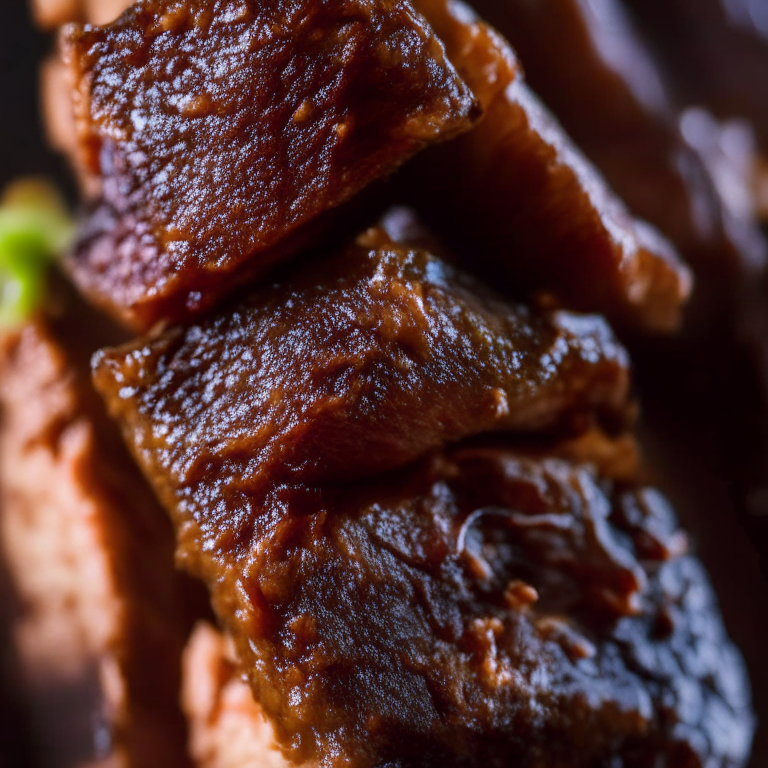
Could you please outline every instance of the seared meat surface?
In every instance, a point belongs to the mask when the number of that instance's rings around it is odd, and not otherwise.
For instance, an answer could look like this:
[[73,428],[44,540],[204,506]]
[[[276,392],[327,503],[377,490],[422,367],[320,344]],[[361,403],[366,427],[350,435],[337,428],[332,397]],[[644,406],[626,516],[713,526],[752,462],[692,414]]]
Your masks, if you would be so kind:
[[[742,586],[753,564],[732,555],[735,528],[716,533],[716,516],[729,517],[700,466],[698,482],[685,468],[706,429],[718,430],[722,404],[703,404],[700,425],[648,465],[635,431],[638,410],[630,374],[630,348],[654,429],[696,408],[697,366],[728,368],[737,358],[732,328],[736,296],[744,296],[755,342],[765,323],[756,279],[768,256],[757,222],[757,158],[749,130],[718,123],[704,107],[683,110],[620,0],[472,0],[501,33],[457,0],[35,0],[40,25],[61,28],[58,60],[46,64],[43,101],[52,142],[69,158],[83,193],[78,236],[37,247],[50,223],[33,198],[0,199],[0,314],[36,263],[34,296],[13,315],[20,320],[45,293],[43,270],[61,249],[67,273],[97,309],[72,313],[57,291],[38,319],[0,339],[0,542],[20,610],[12,625],[23,688],[49,748],[41,768],[173,768],[191,763],[206,768],[745,768],[755,725],[748,678],[691,541],[711,565],[731,630],[744,646],[762,713],[758,644],[744,639]],[[679,478],[685,491],[675,503],[695,532],[689,539],[650,473],[656,466]],[[96,338],[108,315],[142,336],[126,343]],[[651,337],[679,329],[694,275],[700,286],[680,340]],[[205,582],[203,600],[174,568],[174,563]],[[719,567],[728,560],[743,579],[730,590]],[[690,0],[671,0],[670,10],[691,12]],[[710,10],[724,0],[701,0],[707,27]]]
[[[626,355],[598,319],[561,313],[539,314],[503,305],[439,260],[372,229],[345,253],[253,296],[209,321],[100,354],[95,359],[95,379],[151,482],[176,522],[179,560],[208,583],[216,612],[235,639],[240,662],[290,758],[330,766],[594,766],[619,756],[621,766],[739,764],[750,742],[749,698],[738,656],[728,644],[699,564],[684,555],[685,543],[665,502],[653,490],[614,488],[592,468],[546,455],[514,453],[508,436],[489,449],[444,449],[446,442],[498,429],[545,433],[555,428],[583,429],[597,418],[620,425],[627,416]],[[710,726],[725,716],[727,736]]]
[[697,562],[684,555],[685,544],[667,504],[654,490],[612,488],[587,469],[556,459],[534,459],[496,448],[451,451],[396,474],[357,485],[278,484],[262,494],[241,495],[241,514],[211,527],[199,526],[186,514],[183,498],[173,510],[179,524],[181,558],[208,581],[218,613],[234,635],[244,670],[291,759],[331,766],[596,765],[613,758],[621,766],[739,764],[748,749],[751,731],[747,690],[738,656],[726,641],[707,582]]

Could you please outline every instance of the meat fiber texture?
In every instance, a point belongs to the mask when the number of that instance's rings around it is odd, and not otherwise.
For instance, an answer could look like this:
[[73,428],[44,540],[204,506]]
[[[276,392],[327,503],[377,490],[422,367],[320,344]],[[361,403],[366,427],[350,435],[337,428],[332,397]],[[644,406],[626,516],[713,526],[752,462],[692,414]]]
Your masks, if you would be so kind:
[[602,318],[558,312],[536,312],[502,303],[481,286],[428,252],[395,242],[381,229],[372,229],[342,253],[319,260],[313,269],[297,270],[283,282],[262,288],[235,308],[190,327],[171,330],[157,338],[98,354],[95,364],[96,384],[109,399],[113,415],[128,422],[129,436],[147,462],[172,478],[163,496],[199,489],[204,496],[189,502],[204,515],[214,511],[207,498],[209,481],[224,488],[254,489],[286,478],[301,481],[348,480],[403,465],[445,442],[488,431],[540,432],[557,429],[584,430],[597,416],[617,425],[630,418],[628,358]]
[[103,198],[70,263],[75,281],[93,300],[132,325],[145,329],[160,319],[176,320],[207,308],[239,281],[256,277],[300,246],[308,225],[345,202],[432,142],[448,139],[469,128],[480,112],[475,100],[444,55],[442,45],[406,0],[329,0],[322,2],[231,0],[174,2],[142,0],[106,28],[69,26],[62,36],[63,50],[76,86],[76,113],[82,165],[102,180]]
[[[72,268],[74,277],[91,297],[128,321],[144,328],[163,316],[175,319],[211,303],[227,286],[215,287],[216,281],[236,282],[239,261],[259,252],[239,277],[252,276],[306,244],[299,239],[274,249],[264,240],[290,228],[302,205],[288,193],[288,206],[278,206],[271,192],[280,174],[271,173],[269,184],[260,182],[256,198],[248,190],[260,178],[249,165],[253,152],[222,159],[222,146],[233,152],[250,139],[239,116],[218,106],[215,119],[203,109],[177,115],[166,104],[174,103],[173,84],[156,86],[158,100],[140,84],[163,61],[162,43],[151,43],[149,59],[133,68],[108,52],[130,33],[144,34],[147,21],[134,7],[131,24],[123,20],[109,31],[65,37],[65,50],[79,90],[77,98],[82,148],[74,163],[89,190],[101,176],[105,197],[84,229]],[[567,307],[600,312],[633,329],[668,331],[676,327],[691,287],[690,275],[669,242],[646,224],[632,216],[522,81],[514,54],[501,37],[461,3],[425,0],[417,4],[448,49],[449,57],[489,114],[464,141],[452,143],[406,179],[413,201],[431,201],[437,219],[471,220],[481,248],[480,260],[517,291],[550,291]],[[285,108],[288,128],[324,136],[312,121],[340,111],[316,108],[303,119],[309,99]],[[178,28],[165,33],[179,81],[200,91],[199,75],[179,51]],[[275,120],[284,110],[280,104],[274,114],[260,110],[271,125],[259,124],[259,146],[250,146],[271,162],[297,153],[268,146]],[[241,73],[233,71],[203,89],[210,109]],[[195,289],[189,259],[181,252],[196,247],[199,261],[208,264],[206,279]],[[217,42],[219,31],[215,24],[187,43],[201,51]],[[311,181],[286,181],[305,194],[326,171],[314,168]],[[258,235],[247,236],[248,226],[260,221],[266,205],[271,206],[269,225],[258,224]],[[312,160],[320,156],[311,142],[300,136],[296,143]],[[414,82],[422,77],[424,106],[429,103],[430,77],[411,71]],[[129,120],[130,108],[140,103],[143,116],[140,130]],[[316,56],[316,51],[302,49],[301,29],[296,28],[294,45],[302,56]],[[211,142],[196,141],[190,164],[189,137],[203,132]],[[466,113],[467,103],[457,98],[455,119]],[[237,231],[237,248],[220,233]],[[442,139],[462,131],[446,125]],[[251,97],[244,90],[237,95],[241,106]],[[235,143],[214,138],[223,130]],[[394,115],[393,100],[380,97]],[[201,168],[217,170],[212,177],[200,173]],[[292,132],[279,130],[277,136],[286,140]],[[297,113],[302,119],[297,129],[292,120]],[[357,157],[354,176],[362,177]],[[116,89],[99,83],[124,83]]]
[[32,732],[41,767],[118,766],[149,768],[187,765],[183,723],[177,703],[180,679],[179,656],[184,640],[178,578],[173,569],[173,532],[94,396],[82,358],[58,342],[60,323],[40,319],[15,332],[5,334],[0,342],[0,404],[3,420],[0,436],[0,517],[4,561],[13,589],[18,614],[12,627]]

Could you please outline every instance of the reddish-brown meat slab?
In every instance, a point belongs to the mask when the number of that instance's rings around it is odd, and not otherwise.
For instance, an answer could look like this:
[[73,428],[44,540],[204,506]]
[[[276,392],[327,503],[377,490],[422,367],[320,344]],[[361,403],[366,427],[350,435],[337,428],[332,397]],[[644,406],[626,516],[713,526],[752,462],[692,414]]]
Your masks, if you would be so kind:
[[[615,488],[588,468],[555,459],[532,459],[510,450],[476,448],[444,454],[399,473],[360,484],[313,487],[283,483],[262,494],[241,497],[241,514],[204,531],[189,518],[183,498],[172,511],[180,522],[180,557],[210,584],[217,612],[235,639],[240,665],[290,760],[325,767],[471,768],[492,765],[589,767],[612,762],[624,768],[743,765],[753,730],[748,688],[740,657],[725,636],[712,592],[700,565],[688,555],[668,503],[652,488]],[[246,701],[239,705],[240,718],[259,715]],[[249,748],[270,757],[262,740]],[[257,721],[250,729],[263,739],[265,730]],[[206,729],[212,739],[223,722]],[[248,721],[230,724],[241,733]],[[225,756],[232,751],[207,742]]]
[[[646,223],[634,218],[523,80],[517,60],[506,41],[462,3],[451,0],[421,0],[416,4],[445,43],[448,56],[483,105],[485,116],[473,130],[423,160],[409,179],[413,205],[427,210],[435,226],[446,227],[462,239],[475,264],[483,264],[488,277],[519,295],[532,291],[548,291],[569,308],[603,313],[623,325],[665,332],[676,327],[691,288],[691,276],[670,243]],[[593,116],[598,124],[602,116]]]
[[102,177],[102,205],[69,264],[76,282],[92,299],[134,326],[145,328],[162,319],[176,319],[210,305],[239,279],[262,273],[291,248],[285,243],[320,215],[341,204],[431,142],[451,137],[467,129],[478,115],[477,103],[445,57],[441,43],[406,0],[270,0],[264,3],[253,0],[142,0],[107,27],[69,26],[63,35],[63,50],[74,80],[82,165]]
[[[560,312],[538,313],[500,303],[484,289],[427,252],[393,242],[380,230],[371,230],[345,252],[278,284],[261,289],[241,304],[199,324],[98,354],[94,374],[99,388],[169,500],[185,494],[196,516],[236,516],[241,495],[281,479],[316,481],[351,478],[399,466],[446,442],[482,432],[505,430],[525,432],[584,428],[594,413],[621,420],[627,415],[628,359],[602,318]],[[210,502],[213,486],[227,495],[226,509]]]

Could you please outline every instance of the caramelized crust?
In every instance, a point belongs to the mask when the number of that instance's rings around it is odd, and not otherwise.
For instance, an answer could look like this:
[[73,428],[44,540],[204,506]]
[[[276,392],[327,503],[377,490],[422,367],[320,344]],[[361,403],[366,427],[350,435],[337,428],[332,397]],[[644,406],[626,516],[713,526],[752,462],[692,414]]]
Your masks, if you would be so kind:
[[423,197],[435,204],[430,216],[436,224],[444,222],[446,204],[453,215],[447,225],[464,238],[474,266],[481,264],[496,285],[500,281],[516,292],[546,290],[570,308],[600,312],[625,325],[654,330],[673,330],[692,286],[690,275],[670,244],[648,225],[633,218],[522,80],[515,56],[504,40],[461,3],[444,0],[419,0],[418,5],[446,45],[447,54],[480,101],[486,113],[479,126],[433,155],[430,166],[416,165],[411,186],[418,190],[417,179],[433,179],[433,194],[414,197],[413,204],[424,209]]
[[109,27],[69,27],[63,36],[63,50],[76,82],[76,110],[84,165],[102,176],[104,201],[94,225],[69,263],[76,282],[92,299],[140,329],[160,319],[176,319],[207,307],[237,280],[262,273],[286,252],[287,243],[305,225],[344,202],[428,144],[466,131],[479,112],[473,97],[444,56],[441,44],[406,0],[329,0],[323,3],[243,0],[142,0]]
[[[122,447],[118,433],[100,409],[76,347],[88,333],[87,328],[64,321],[39,320],[2,338],[0,353],[0,496],[3,555],[20,611],[13,627],[22,679],[41,765],[68,767],[178,768],[187,765],[182,717],[177,703],[180,681],[179,657],[184,641],[180,583],[173,567],[173,532],[148,487]],[[66,347],[56,338],[62,332]]]
[[[255,695],[291,761],[352,768],[510,765],[591,768],[612,759],[623,767],[740,765],[749,748],[752,726],[744,671],[724,632],[700,565],[688,557],[668,504],[653,490],[615,487],[586,466],[539,453],[513,453],[508,443],[439,452],[446,441],[494,428],[539,429],[556,423],[577,404],[621,413],[626,396],[624,356],[597,320],[564,314],[536,316],[475,294],[474,285],[432,256],[392,242],[376,229],[340,258],[250,299],[208,322],[102,354],[95,361],[95,379],[177,527],[179,560],[209,584],[218,616],[232,634]],[[605,453],[604,442],[574,442],[560,452],[574,457]],[[395,472],[363,480],[360,475],[398,466],[433,448],[439,453]]]
[[[234,309],[190,328],[170,331],[157,338],[99,354],[95,361],[95,380],[168,504],[175,505],[183,495],[187,510],[206,525],[238,518],[242,496],[281,479],[308,481],[345,480],[403,465],[444,442],[483,432],[505,430],[524,432],[561,428],[582,429],[594,413],[616,422],[628,417],[628,357],[601,319],[564,313],[538,314],[503,304],[429,253],[392,242],[381,230],[372,230],[342,254],[287,282],[260,291]],[[224,506],[212,500],[224,493]]]

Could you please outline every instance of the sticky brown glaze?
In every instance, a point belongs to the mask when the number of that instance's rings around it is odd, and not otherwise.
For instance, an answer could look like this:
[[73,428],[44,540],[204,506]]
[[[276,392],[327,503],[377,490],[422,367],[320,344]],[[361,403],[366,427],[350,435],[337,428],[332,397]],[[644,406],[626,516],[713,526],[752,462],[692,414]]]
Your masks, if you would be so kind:
[[603,313],[622,325],[658,331],[674,329],[691,288],[690,276],[671,244],[645,223],[634,219],[524,82],[515,55],[503,38],[461,3],[444,0],[421,0],[416,4],[445,43],[448,56],[483,105],[485,116],[475,129],[416,164],[408,181],[412,204],[422,209],[437,227],[450,229],[458,243],[463,239],[473,267],[481,266],[496,286],[502,284],[519,296],[527,291],[548,291],[569,308]]
[[285,252],[279,245],[321,214],[338,206],[428,144],[466,130],[479,112],[473,97],[444,56],[441,44],[406,0],[330,0],[320,3],[303,0],[185,0],[142,0],[107,27],[70,26],[63,36],[63,50],[75,83],[79,138],[84,165],[102,177],[104,203],[120,232],[115,248],[93,248],[90,240],[77,249],[70,266],[77,283],[92,299],[139,328],[197,311],[209,305],[238,278],[260,274]]
[[191,520],[184,499],[172,510],[180,523],[180,558],[210,583],[217,612],[236,640],[239,656],[256,696],[292,761],[337,767],[549,766],[556,767],[741,766],[748,749],[752,728],[748,691],[740,659],[724,634],[711,591],[697,561],[683,555],[685,544],[666,502],[652,489],[620,491],[598,481],[589,469],[554,459],[534,461],[508,451],[473,449],[430,459],[408,470],[365,484],[318,488],[285,484],[241,500],[241,514],[204,529]]
[[[243,496],[278,479],[311,480],[349,479],[403,465],[444,442],[487,431],[581,430],[590,423],[592,413],[616,422],[627,417],[628,359],[601,318],[564,313],[540,314],[503,304],[429,253],[393,243],[381,230],[372,230],[341,255],[288,281],[260,291],[239,306],[191,328],[169,331],[153,341],[142,341],[96,356],[95,381],[166,497],[173,504],[183,495],[202,523],[238,515]],[[210,502],[218,492],[224,493],[224,507]]]

